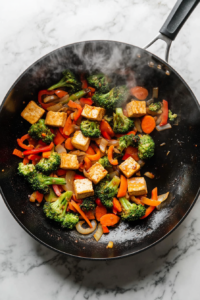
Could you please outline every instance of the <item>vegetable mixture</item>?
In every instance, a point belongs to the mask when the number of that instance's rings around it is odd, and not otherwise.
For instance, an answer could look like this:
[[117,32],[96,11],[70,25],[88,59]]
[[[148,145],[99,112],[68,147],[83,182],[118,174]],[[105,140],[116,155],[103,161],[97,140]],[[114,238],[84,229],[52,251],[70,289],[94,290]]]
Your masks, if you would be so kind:
[[[150,134],[156,129],[160,131],[171,128],[168,120],[172,122],[178,117],[169,110],[167,101],[158,102],[158,88],[153,89],[152,98],[147,100],[149,93],[146,88],[138,86],[129,89],[125,86],[113,86],[112,79],[102,73],[86,76],[82,74],[79,78],[69,70],[64,70],[62,79],[46,90],[39,91],[38,102],[30,101],[20,115],[31,124],[27,134],[16,140],[20,149],[14,149],[13,154],[24,160],[18,164],[18,174],[24,178],[33,190],[30,201],[42,203],[45,216],[61,225],[64,229],[75,229],[82,234],[89,234],[95,231],[94,238],[98,241],[104,233],[109,233],[109,228],[118,224],[120,220],[124,222],[132,222],[146,218],[152,213],[155,208],[160,209],[161,203],[167,199],[169,193],[158,196],[157,186],[151,192],[151,198],[147,198],[147,186],[145,178],[141,174],[142,167],[154,155],[155,144]],[[144,176],[154,179],[154,175],[147,171]],[[113,243],[109,242],[108,248],[113,248]]]

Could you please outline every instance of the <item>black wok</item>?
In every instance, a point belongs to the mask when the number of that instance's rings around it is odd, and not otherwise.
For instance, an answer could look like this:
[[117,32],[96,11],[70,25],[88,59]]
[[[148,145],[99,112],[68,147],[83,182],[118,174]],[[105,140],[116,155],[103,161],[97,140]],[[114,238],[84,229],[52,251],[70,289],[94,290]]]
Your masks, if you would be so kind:
[[[93,259],[107,259],[123,257],[140,252],[154,245],[166,237],[182,222],[193,206],[199,194],[200,178],[200,153],[199,149],[200,113],[199,105],[191,90],[181,77],[169,64],[147,51],[138,47],[123,43],[111,41],[89,41],[68,45],[56,50],[38,60],[25,71],[16,81],[8,92],[1,106],[0,117],[0,190],[7,207],[18,222],[29,234],[44,245],[61,253],[77,257]],[[17,174],[17,167],[19,159],[12,155],[12,151],[17,146],[16,139],[26,133],[30,125],[19,116],[21,112],[27,103],[31,100],[37,101],[37,95],[39,90],[47,88],[60,79],[62,70],[68,68],[77,73],[97,70],[112,75],[115,83],[128,83],[130,79],[138,85],[146,87],[151,95],[152,87],[159,87],[159,100],[165,99],[169,101],[169,107],[179,115],[179,124],[172,129],[161,132],[154,132],[153,137],[156,143],[156,154],[146,165],[143,171],[150,171],[156,174],[154,180],[146,179],[149,191],[157,185],[160,194],[170,191],[170,196],[162,210],[153,212],[150,218],[130,224],[121,223],[115,228],[111,229],[109,235],[104,235],[98,243],[90,236],[86,238],[73,231],[63,230],[56,224],[45,218],[42,208],[30,203],[27,196],[32,192]],[[199,1],[178,1],[170,16],[161,30],[159,38],[166,39],[169,51],[170,44],[193,9]],[[109,239],[114,242],[114,249],[105,249]],[[167,146],[159,147],[164,141]]]

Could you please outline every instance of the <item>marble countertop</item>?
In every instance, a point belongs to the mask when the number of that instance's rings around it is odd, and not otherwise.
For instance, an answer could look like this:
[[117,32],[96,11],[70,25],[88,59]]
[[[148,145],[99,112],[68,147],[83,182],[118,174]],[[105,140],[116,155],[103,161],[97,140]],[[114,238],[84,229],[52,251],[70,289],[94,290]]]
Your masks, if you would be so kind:
[[[53,252],[41,245],[29,236],[18,224],[11,215],[1,198],[0,205],[0,298],[6,300],[14,299],[19,300],[25,299],[33,300],[37,298],[45,300],[64,299],[80,300],[85,299],[133,299],[163,300],[190,299],[195,300],[199,299],[199,278],[200,262],[198,258],[200,247],[200,221],[199,217],[200,204],[199,200],[189,215],[179,228],[162,242],[149,250],[138,255],[121,260],[105,262],[95,262],[73,259]],[[126,42],[144,47],[157,33],[174,4],[176,0],[87,0],[36,0],[32,1],[18,0],[8,0],[3,2],[0,12],[1,25],[0,30],[0,80],[1,84],[0,99],[2,100],[10,86],[25,69],[36,60],[47,53],[63,45],[79,41],[94,39],[108,39]],[[200,55],[199,24],[200,6],[198,6],[179,34],[171,49],[170,62],[189,84],[196,96],[200,99]],[[150,49],[163,57],[165,46],[163,42],[159,42]]]

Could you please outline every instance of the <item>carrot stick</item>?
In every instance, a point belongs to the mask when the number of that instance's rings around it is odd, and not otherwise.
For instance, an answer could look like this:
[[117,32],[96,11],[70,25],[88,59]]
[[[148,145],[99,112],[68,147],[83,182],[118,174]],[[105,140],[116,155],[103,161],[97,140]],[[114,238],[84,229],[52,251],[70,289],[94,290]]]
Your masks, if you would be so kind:
[[155,208],[155,206],[149,206],[146,210],[145,215],[139,219],[143,219],[147,217],[148,217]]
[[77,204],[78,203],[76,203],[73,201],[71,201],[71,202],[74,207],[83,218],[87,223],[91,229],[92,228],[93,228],[92,224],[91,223],[85,214]]
[[114,165],[118,165],[118,160],[117,159],[113,159],[113,153],[114,145],[111,145],[108,150],[108,159],[110,163],[110,164]]
[[156,125],[155,119],[151,116],[149,115],[147,115],[143,117],[141,124],[142,129],[144,133],[148,134],[150,133],[155,129]]
[[71,210],[76,213],[77,213],[77,211],[74,207],[70,201],[68,204],[69,211],[70,210]]
[[113,198],[113,206],[116,211],[117,209],[117,212],[121,212],[122,210],[120,202],[117,200],[119,199]]
[[[89,220],[91,220],[95,219],[95,215],[94,215],[93,211],[89,210],[91,211],[88,211],[84,212],[86,216]],[[83,219],[82,215],[81,217],[80,215],[79,219]]]
[[158,194],[157,187],[153,189],[151,195],[151,199],[153,200],[157,200],[158,198]]
[[143,202],[141,202],[141,200],[133,196],[131,196],[131,201],[132,201],[137,204],[139,205],[140,204],[144,206]]
[[65,148],[68,150],[74,150],[75,149],[71,142],[71,138],[67,138],[65,142]]
[[74,132],[74,129],[72,125],[73,125],[73,122],[71,118],[71,115],[69,115],[66,121],[65,125],[63,129],[63,132],[64,134],[69,136],[70,134]]
[[147,98],[148,94],[148,90],[142,87],[138,86],[135,87],[130,89],[130,94],[134,96],[139,100],[145,100]]
[[29,163],[29,161],[28,157],[24,157],[23,162],[24,166],[25,165]]
[[36,199],[40,204],[42,202],[43,198],[44,195],[37,191],[36,192]]
[[11,154],[18,156],[20,158],[24,158],[24,157],[23,153],[19,150],[18,149],[14,149],[13,153]]
[[109,233],[109,230],[106,226],[102,225],[103,233]]
[[91,146],[89,146],[86,152],[87,154],[94,155],[95,153],[95,152]]
[[95,208],[95,212],[96,220],[99,221],[100,221],[101,217],[106,214],[107,214],[107,210],[106,207],[102,206],[98,206]]
[[62,144],[63,143],[65,139],[62,135],[58,129],[56,135],[54,138],[54,140],[53,140],[55,145]]
[[125,196],[127,192],[127,188],[128,186],[126,177],[123,175],[121,175],[120,178],[121,181],[119,190],[118,191],[117,197],[120,198],[118,197],[123,197]]
[[51,154],[51,152],[49,151],[45,152],[43,152],[42,155],[43,158],[49,158]]
[[112,226],[119,222],[120,218],[119,216],[109,213],[110,214],[105,214],[105,215],[101,217],[100,222],[103,227],[103,225],[106,226]]
[[141,202],[142,202],[147,205],[154,206],[156,206],[160,204],[162,202],[155,200],[149,199],[145,197],[141,197]]

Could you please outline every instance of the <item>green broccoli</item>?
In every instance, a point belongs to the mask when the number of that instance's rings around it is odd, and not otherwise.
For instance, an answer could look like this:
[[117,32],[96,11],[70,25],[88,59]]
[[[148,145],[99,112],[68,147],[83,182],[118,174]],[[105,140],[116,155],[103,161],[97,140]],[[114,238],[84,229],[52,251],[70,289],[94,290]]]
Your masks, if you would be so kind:
[[49,187],[49,192],[47,195],[46,193],[44,197],[46,202],[53,202],[51,201],[55,198],[57,198],[57,197],[53,189],[51,188],[53,187]]
[[48,175],[55,171],[59,168],[61,159],[59,154],[55,152],[52,152],[49,158],[42,158],[36,166],[35,165],[36,170],[44,174]]
[[110,88],[110,80],[106,75],[99,73],[100,74],[89,75],[91,76],[87,77],[87,81],[89,85],[89,86],[93,87],[101,93],[105,93],[109,92]]
[[168,116],[170,121],[173,121],[177,118],[177,114],[172,114],[172,112],[170,109],[168,112]]
[[57,89],[62,87],[66,87],[70,89],[69,90],[70,94],[72,94],[80,90],[81,88],[81,83],[76,77],[70,70],[66,70],[62,72],[63,76],[61,80],[56,84],[55,84],[49,88],[48,89],[48,90],[52,90]]
[[19,163],[18,168],[18,174],[25,177],[26,180],[34,170],[35,172],[35,166],[32,164],[28,164],[24,165],[21,161],[21,163]]
[[119,138],[119,144],[118,148],[121,152],[126,148],[129,146],[136,147],[138,146],[138,143],[140,139],[138,135],[131,134],[129,135],[125,135]]
[[119,197],[120,204],[121,202],[122,210],[121,217],[123,221],[126,221],[131,222],[135,221],[139,219],[143,216],[145,215],[146,209],[143,205],[140,204],[138,205],[134,203],[131,203],[124,197],[120,198]]
[[79,221],[79,216],[77,214],[71,213],[66,213],[64,217],[63,218],[61,225],[63,228],[72,229],[74,228]]
[[158,102],[150,104],[148,108],[149,108],[150,111],[156,112],[160,110],[162,105],[161,104],[160,102]]
[[118,190],[118,187],[120,183],[120,178],[116,176],[115,175],[111,181],[109,181],[109,176],[106,176],[104,179],[99,182],[96,186],[95,192],[95,196],[100,199],[103,205],[109,208],[112,208],[113,204],[113,197],[117,194]]
[[55,136],[45,124],[45,120],[44,119],[40,119],[39,121],[31,126],[28,132],[29,135],[34,139],[39,140],[41,139],[44,143],[49,144],[53,141],[54,136]]
[[129,92],[126,86],[122,86],[118,87],[114,87],[112,90],[105,94],[102,94],[98,92],[94,94],[94,95],[92,98],[95,104],[106,109],[108,111],[113,111],[116,107],[120,106],[119,107],[127,100],[129,93]]
[[151,158],[154,154],[155,144],[152,138],[147,134],[140,137],[138,149],[138,155],[140,159],[146,159]]
[[85,137],[99,138],[98,137],[100,136],[101,132],[99,128],[99,123],[97,122],[92,121],[88,120],[85,120],[81,122],[80,127],[81,131]]
[[106,115],[102,118],[109,123],[112,128],[113,126],[113,116]]
[[93,210],[96,206],[95,202],[95,198],[92,196],[90,197],[84,198],[82,204],[80,206],[83,211],[86,211]]
[[107,156],[104,156],[102,157],[97,161],[105,168],[111,168],[112,166],[109,161]]
[[122,108],[116,108],[116,115],[114,112],[114,122],[113,131],[116,133],[126,133],[132,129],[133,129],[134,125],[134,121],[130,119],[123,114],[123,112]]
[[47,217],[54,220],[58,222],[62,222],[64,217],[67,206],[71,198],[73,193],[71,191],[67,191],[67,192],[62,193],[60,197],[54,202],[45,202],[44,207],[43,205],[43,210],[46,216]]

